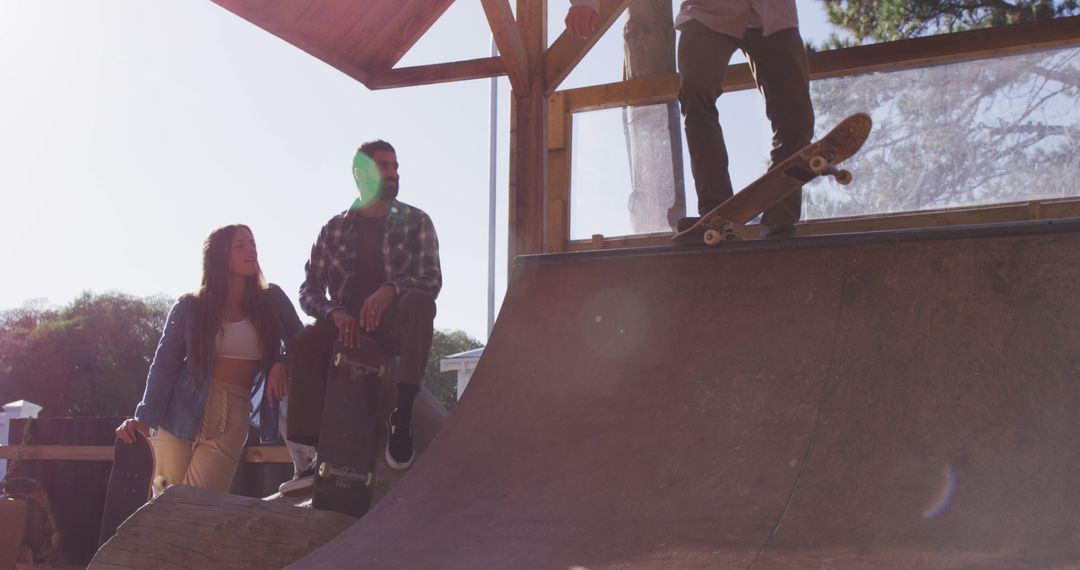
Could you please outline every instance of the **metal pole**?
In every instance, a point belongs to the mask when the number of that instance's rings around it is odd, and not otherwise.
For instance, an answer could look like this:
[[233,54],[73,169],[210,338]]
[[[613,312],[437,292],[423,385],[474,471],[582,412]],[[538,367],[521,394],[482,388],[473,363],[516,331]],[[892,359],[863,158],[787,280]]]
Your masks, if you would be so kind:
[[[496,191],[497,149],[497,121],[498,115],[497,78],[493,76],[490,80],[490,90],[489,97],[490,105],[489,128],[489,207],[488,260],[488,285],[487,334],[489,339],[494,325],[495,315],[495,256],[496,224]],[[498,51],[493,34],[490,45],[490,52],[492,57],[497,57]]]

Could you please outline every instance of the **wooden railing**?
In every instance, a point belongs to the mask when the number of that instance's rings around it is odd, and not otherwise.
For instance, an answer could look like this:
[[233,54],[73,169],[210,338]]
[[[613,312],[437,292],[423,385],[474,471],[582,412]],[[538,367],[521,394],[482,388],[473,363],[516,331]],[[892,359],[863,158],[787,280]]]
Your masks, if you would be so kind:
[[[820,52],[809,53],[811,80],[852,76],[874,72],[895,71],[1080,45],[1080,16]],[[670,235],[628,236],[613,240],[598,236],[584,240],[569,239],[571,165],[574,113],[622,107],[666,103],[677,99],[678,76],[664,75],[555,92],[549,98],[548,133],[547,252],[558,252],[668,243]],[[1015,205],[966,208],[944,215],[926,212],[890,216],[876,215],[842,220],[812,221],[799,225],[798,234],[887,229],[898,223],[911,224],[903,227],[922,227],[960,223],[978,223],[958,220],[992,221],[1003,211],[1028,212],[1029,204]],[[748,64],[729,66],[723,89],[728,92],[755,88]],[[1049,218],[1056,212],[1079,213],[1073,205],[1059,207],[1055,205],[1038,215]]]
[[[0,445],[0,460],[51,461],[113,461],[113,446],[109,445],[29,445],[21,447],[17,445]],[[244,448],[243,461],[247,463],[291,463],[292,461],[285,447],[281,446],[273,446],[257,447],[253,446]]]

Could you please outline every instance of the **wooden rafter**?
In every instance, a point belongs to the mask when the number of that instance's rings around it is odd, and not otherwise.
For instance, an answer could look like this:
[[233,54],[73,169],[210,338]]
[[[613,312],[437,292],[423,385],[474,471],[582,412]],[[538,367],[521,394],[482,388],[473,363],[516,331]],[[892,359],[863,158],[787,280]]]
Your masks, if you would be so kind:
[[503,60],[497,57],[482,58],[448,63],[434,64],[392,69],[380,73],[372,77],[367,86],[372,89],[385,89],[450,82],[506,75],[506,71]]
[[329,31],[326,27],[313,26],[313,22],[321,22],[327,12],[327,8],[314,0],[298,0],[291,2],[256,2],[249,0],[213,0],[220,6],[246,19],[350,76],[365,85],[369,84],[370,76],[368,69],[360,64],[358,60],[349,54],[334,49],[324,38]]
[[521,94],[528,90],[530,78],[528,54],[521,33],[515,20],[508,0],[481,0],[486,15],[507,74],[513,90]]
[[544,61],[545,94],[549,95],[554,92],[599,39],[611,26],[627,7],[629,0],[600,0],[600,9],[597,28],[591,37],[587,39],[582,39],[577,37],[565,30],[548,49]]

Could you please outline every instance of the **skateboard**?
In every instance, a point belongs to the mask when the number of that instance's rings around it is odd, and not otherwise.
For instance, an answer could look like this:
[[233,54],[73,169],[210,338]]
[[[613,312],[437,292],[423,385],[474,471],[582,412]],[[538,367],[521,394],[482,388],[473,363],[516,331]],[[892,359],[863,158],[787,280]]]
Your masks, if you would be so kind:
[[379,344],[371,336],[361,335],[359,345],[351,349],[335,342],[326,387],[323,414],[318,443],[318,461],[312,497],[312,506],[317,509],[334,511],[360,518],[369,509],[376,482],[375,469],[379,395],[382,375],[385,369],[385,356]]
[[153,448],[146,436],[136,431],[136,441],[132,443],[125,443],[117,439],[114,445],[114,459],[108,482],[104,509],[99,536],[99,545],[103,544],[114,535],[119,525],[150,499],[155,488],[163,488],[166,484],[160,476],[155,480],[154,474],[155,460]]
[[673,242],[690,243],[701,240],[708,245],[716,245],[731,235],[730,227],[743,225],[818,176],[831,175],[841,185],[848,185],[853,179],[851,172],[837,168],[838,164],[854,155],[861,147],[867,138],[872,127],[872,120],[867,113],[858,113],[847,117],[821,139],[808,145],[772,168],[759,178],[706,214],[691,227],[674,235]]

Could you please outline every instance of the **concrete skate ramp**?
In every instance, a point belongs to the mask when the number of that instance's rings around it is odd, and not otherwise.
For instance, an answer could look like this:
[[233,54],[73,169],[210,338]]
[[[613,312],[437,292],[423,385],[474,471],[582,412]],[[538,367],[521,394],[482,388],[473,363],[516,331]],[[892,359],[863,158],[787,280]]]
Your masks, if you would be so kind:
[[899,568],[1080,568],[1080,222],[1060,222],[725,245],[721,248],[669,248],[520,259],[492,338],[465,396],[431,447],[410,473],[366,518],[294,566],[298,568]]

